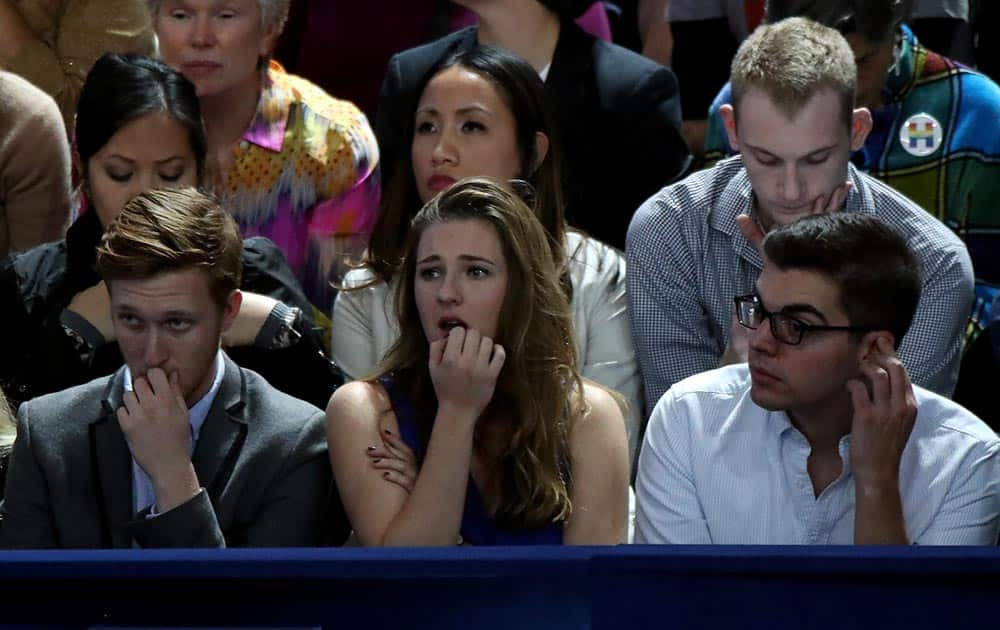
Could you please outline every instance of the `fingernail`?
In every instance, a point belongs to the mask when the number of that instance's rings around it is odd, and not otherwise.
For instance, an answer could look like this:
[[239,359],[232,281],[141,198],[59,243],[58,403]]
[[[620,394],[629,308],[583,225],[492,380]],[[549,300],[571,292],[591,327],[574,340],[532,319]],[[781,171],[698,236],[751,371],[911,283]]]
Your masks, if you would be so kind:
[[373,463],[379,463],[381,460],[381,458],[377,458],[373,460]]
[[383,429],[384,433],[388,435],[392,435],[392,433],[391,431],[387,429]]
[[370,452],[373,451],[377,448],[374,446],[368,446],[366,450]]
[[385,473],[384,471],[382,475],[383,477],[384,478],[388,478],[389,474],[389,473],[387,470]]

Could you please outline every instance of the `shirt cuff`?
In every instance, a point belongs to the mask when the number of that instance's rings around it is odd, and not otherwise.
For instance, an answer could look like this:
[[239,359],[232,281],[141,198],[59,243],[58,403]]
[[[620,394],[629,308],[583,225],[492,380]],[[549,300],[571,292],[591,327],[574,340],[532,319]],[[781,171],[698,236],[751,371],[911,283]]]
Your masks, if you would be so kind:
[[298,341],[300,334],[295,329],[295,324],[299,321],[300,309],[278,302],[274,306],[263,324],[254,341],[254,347],[266,349],[277,349],[289,347]]
[[143,514],[143,518],[150,520],[167,513],[184,505],[189,502],[198,498],[205,490],[202,486],[198,492],[187,501],[165,512],[158,512],[155,502],[146,509],[148,509],[148,513]]

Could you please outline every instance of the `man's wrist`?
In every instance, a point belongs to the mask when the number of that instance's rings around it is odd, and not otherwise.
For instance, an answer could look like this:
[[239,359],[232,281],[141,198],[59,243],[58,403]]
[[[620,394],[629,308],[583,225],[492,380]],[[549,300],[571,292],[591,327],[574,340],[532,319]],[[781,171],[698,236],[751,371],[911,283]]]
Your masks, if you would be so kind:
[[861,476],[855,475],[855,492],[856,500],[882,500],[888,497],[899,497],[899,490],[898,475],[868,476]]
[[185,465],[175,471],[171,471],[160,474],[156,477],[150,476],[153,483],[156,509],[157,513],[167,512],[195,497],[201,490],[200,484],[192,464],[189,460]]

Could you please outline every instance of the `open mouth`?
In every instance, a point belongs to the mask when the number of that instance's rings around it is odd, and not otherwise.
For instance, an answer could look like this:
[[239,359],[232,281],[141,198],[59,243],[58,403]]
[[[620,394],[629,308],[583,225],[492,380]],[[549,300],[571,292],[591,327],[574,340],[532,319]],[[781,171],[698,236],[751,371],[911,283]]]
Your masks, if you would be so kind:
[[467,324],[459,318],[449,317],[444,317],[439,320],[438,325],[439,329],[443,331],[446,337],[452,329],[457,327],[468,328]]

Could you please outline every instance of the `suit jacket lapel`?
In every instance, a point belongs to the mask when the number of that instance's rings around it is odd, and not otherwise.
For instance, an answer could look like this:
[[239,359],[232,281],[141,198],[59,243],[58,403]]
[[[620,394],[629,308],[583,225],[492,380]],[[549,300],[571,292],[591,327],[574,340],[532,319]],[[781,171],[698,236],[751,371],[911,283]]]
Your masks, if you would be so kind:
[[97,480],[97,492],[105,546],[117,548],[131,547],[132,541],[123,526],[134,517],[132,490],[132,458],[126,441],[117,419],[116,412],[122,403],[124,372],[120,369],[110,379],[102,400],[102,414],[90,424],[90,455]]
[[224,353],[225,371],[219,390],[202,427],[194,450],[192,461],[201,486],[207,490],[214,505],[231,474],[247,434],[247,421],[244,415],[246,392],[246,384],[242,370]]

